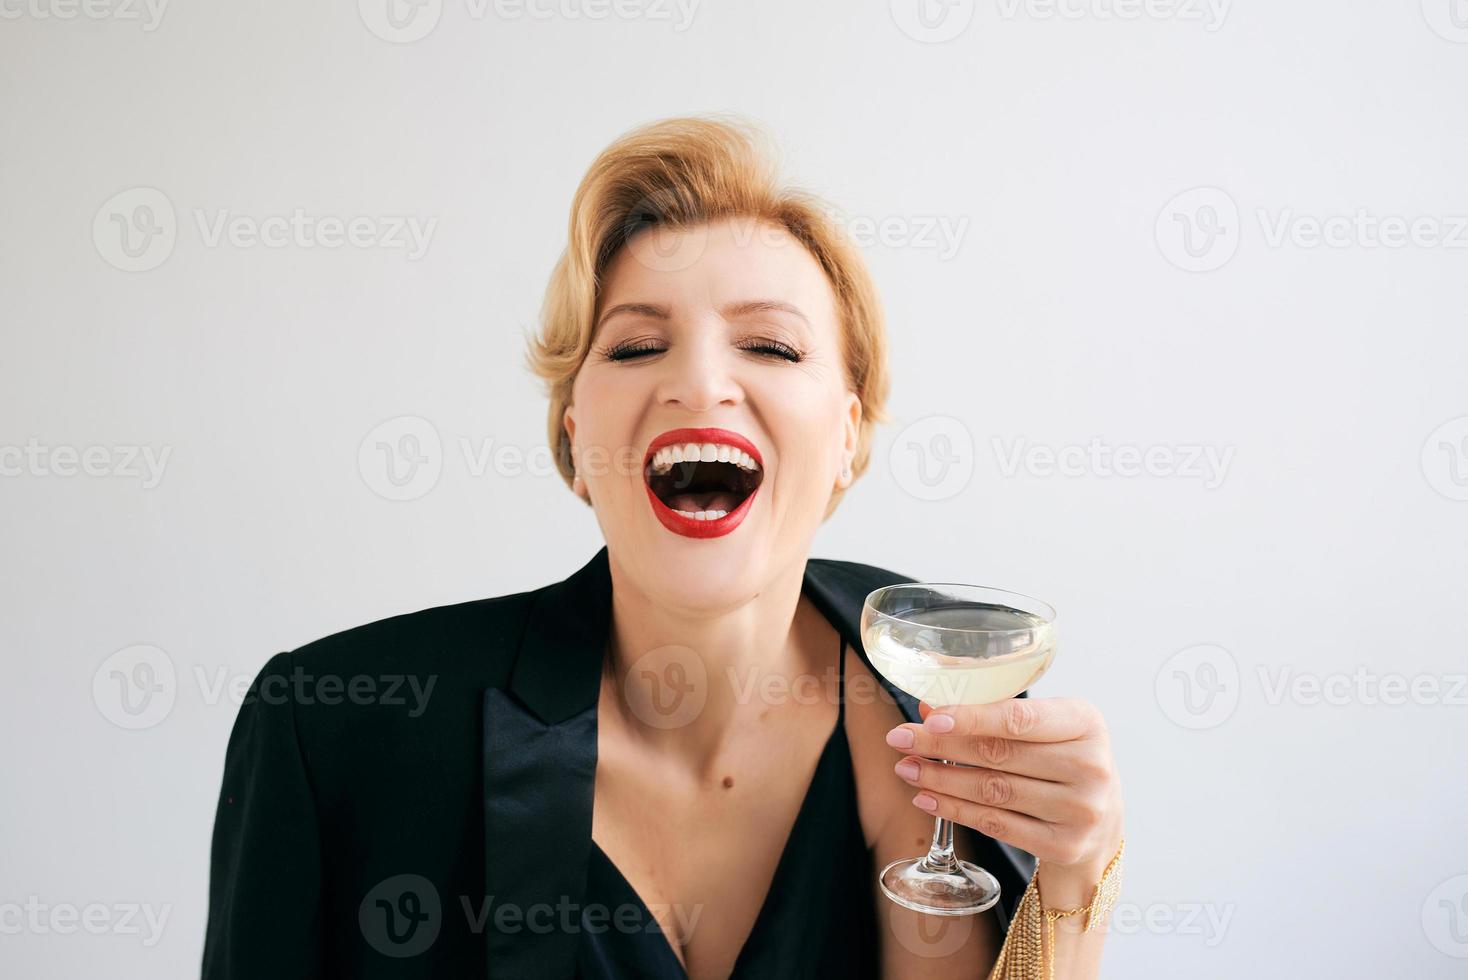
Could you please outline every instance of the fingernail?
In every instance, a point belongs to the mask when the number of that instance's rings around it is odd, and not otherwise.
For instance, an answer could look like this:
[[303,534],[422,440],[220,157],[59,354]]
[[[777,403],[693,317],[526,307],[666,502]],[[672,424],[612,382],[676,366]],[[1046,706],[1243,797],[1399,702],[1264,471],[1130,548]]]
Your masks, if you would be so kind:
[[895,769],[897,775],[903,779],[909,781],[913,781],[917,780],[920,774],[920,768],[918,764],[911,760],[902,760],[896,764]]
[[928,731],[940,734],[952,731],[955,726],[955,720],[951,715],[940,713],[929,714],[924,722],[924,726]]
[[887,744],[892,747],[902,749],[912,748],[914,741],[914,735],[912,731],[902,726],[889,731],[886,737]]
[[920,793],[911,801],[918,807],[930,813],[936,811],[937,807],[937,800],[929,794],[924,793]]

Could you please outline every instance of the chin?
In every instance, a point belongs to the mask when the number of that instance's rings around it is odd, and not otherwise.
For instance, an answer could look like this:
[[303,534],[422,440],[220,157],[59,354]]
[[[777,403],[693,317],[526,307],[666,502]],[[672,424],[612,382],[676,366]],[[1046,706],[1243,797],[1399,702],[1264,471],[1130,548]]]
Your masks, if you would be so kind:
[[710,615],[736,608],[757,596],[781,570],[777,567],[780,560],[762,515],[757,512],[732,534],[708,538],[687,537],[664,528],[644,506],[644,512],[635,514],[615,528],[603,528],[611,560],[623,572],[635,589],[659,604],[698,615]]
[[680,537],[661,528],[653,529],[660,541],[637,548],[635,562],[624,563],[638,578],[647,594],[668,605],[693,612],[712,613],[738,607],[760,593],[775,571],[769,549],[758,545],[753,539],[754,527],[746,527],[742,532],[721,538],[703,539]]

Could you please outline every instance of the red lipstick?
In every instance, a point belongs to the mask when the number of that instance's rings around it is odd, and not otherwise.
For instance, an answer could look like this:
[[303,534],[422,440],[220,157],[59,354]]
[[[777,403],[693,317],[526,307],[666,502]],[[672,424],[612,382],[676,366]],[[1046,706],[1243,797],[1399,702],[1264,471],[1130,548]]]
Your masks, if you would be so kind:
[[[645,487],[652,508],[659,521],[669,530],[681,535],[694,538],[712,538],[727,535],[737,528],[750,511],[759,490],[758,485],[734,508],[722,517],[710,521],[688,517],[671,508],[659,499],[645,478]],[[654,454],[664,446],[690,443],[727,445],[747,453],[763,471],[763,459],[757,448],[746,438],[730,430],[719,428],[681,428],[664,432],[651,441],[644,455],[644,475],[650,465]]]

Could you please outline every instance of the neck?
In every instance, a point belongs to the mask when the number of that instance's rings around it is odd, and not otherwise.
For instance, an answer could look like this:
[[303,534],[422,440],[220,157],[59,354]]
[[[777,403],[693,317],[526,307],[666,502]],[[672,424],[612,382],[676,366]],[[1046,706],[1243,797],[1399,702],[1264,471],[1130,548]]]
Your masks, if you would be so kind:
[[601,699],[604,720],[618,724],[652,750],[669,754],[696,771],[712,766],[735,727],[766,712],[761,692],[780,684],[787,691],[797,676],[819,674],[829,659],[815,663],[830,626],[802,595],[805,561],[786,569],[758,593],[734,605],[714,611],[676,606],[646,594],[612,558],[609,565],[612,579],[612,619],[603,685],[609,696]]

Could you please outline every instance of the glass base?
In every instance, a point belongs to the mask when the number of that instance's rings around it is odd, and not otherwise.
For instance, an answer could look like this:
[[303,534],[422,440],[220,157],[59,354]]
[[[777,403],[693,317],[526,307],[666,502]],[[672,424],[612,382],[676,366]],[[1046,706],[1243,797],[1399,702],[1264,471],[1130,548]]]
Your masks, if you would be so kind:
[[953,916],[978,914],[994,906],[1000,897],[1000,885],[993,875],[970,862],[957,860],[952,871],[930,870],[927,866],[927,857],[895,861],[884,868],[878,878],[883,894],[898,905],[927,914]]

